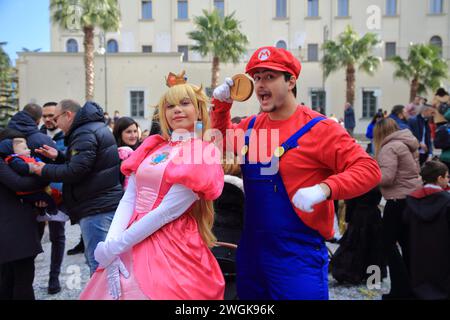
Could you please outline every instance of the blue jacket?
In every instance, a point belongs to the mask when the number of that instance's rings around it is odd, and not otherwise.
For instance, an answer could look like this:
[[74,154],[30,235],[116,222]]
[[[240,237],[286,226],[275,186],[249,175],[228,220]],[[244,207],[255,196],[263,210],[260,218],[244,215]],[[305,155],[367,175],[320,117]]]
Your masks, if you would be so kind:
[[26,136],[27,144],[31,151],[33,157],[39,157],[45,162],[49,163],[52,161],[35,153],[34,150],[38,148],[43,146],[44,144],[56,148],[56,145],[52,139],[48,136],[39,131],[38,127],[33,119],[30,115],[23,111],[18,111],[10,120],[8,124],[8,128],[14,129],[22,133]]
[[395,115],[393,114],[392,114],[388,117],[391,118],[399,125],[400,130],[407,129],[411,130],[410,125],[409,127],[408,121],[401,119]]
[[344,125],[346,129],[350,129],[355,128],[356,124],[355,123],[355,116],[354,112],[353,107],[350,107],[344,111]]
[[123,190],[119,180],[120,174],[120,162],[116,142],[113,135],[105,123],[102,109],[95,102],[87,102],[77,114],[69,131],[65,137],[67,148],[65,157],[60,151],[57,161],[62,164],[47,164],[42,171],[42,177],[55,182],[63,182],[63,201],[72,222],[75,223],[86,216],[115,211],[123,194]]
[[430,128],[428,124],[428,120],[423,118],[419,113],[417,116],[411,117],[408,121],[408,123],[412,132],[419,142],[422,142],[422,137],[424,133],[423,131],[425,127],[425,134],[424,141],[427,146],[428,150],[428,154],[432,155],[432,151],[431,132]]
[[[65,138],[64,133],[61,131],[54,135],[53,140],[56,144],[56,148],[65,155],[65,154],[67,147],[65,144]],[[63,188],[63,187],[62,183],[55,183],[55,182],[50,184],[51,187],[56,189],[62,192]],[[47,129],[44,124],[40,130],[43,134],[47,135]]]
[[[64,152],[67,148],[64,141],[65,137],[63,132],[61,131],[60,130],[53,138],[54,143],[55,141],[56,146],[59,151]],[[47,135],[47,129],[44,124],[39,131],[43,133],[43,134]]]

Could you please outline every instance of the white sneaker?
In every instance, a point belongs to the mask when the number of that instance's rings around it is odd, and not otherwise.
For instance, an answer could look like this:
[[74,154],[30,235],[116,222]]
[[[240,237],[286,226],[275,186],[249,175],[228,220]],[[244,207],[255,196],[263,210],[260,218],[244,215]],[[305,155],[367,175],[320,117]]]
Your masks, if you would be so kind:
[[[60,222],[65,222],[69,220],[70,219],[68,215],[67,215],[63,212],[59,210],[58,210],[57,214],[53,215],[50,215],[50,217],[49,221]],[[46,214],[48,215],[47,212]]]

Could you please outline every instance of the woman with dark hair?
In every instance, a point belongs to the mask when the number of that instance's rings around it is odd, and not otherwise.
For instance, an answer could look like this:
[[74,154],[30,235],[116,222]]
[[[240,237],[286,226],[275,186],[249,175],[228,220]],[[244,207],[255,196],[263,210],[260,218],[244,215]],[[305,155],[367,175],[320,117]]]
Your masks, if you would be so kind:
[[[0,211],[0,300],[34,300],[35,298],[32,284],[34,279],[34,260],[37,254],[41,253],[42,249],[38,233],[38,229],[36,219],[35,208],[30,204],[26,202],[22,202],[15,192],[22,191],[32,191],[45,187],[49,182],[42,181],[37,177],[29,177],[21,176],[13,170],[0,158],[0,201],[2,208]],[[0,132],[0,141],[5,139],[24,138],[23,134],[15,130],[7,129]]]
[[133,119],[129,117],[121,117],[115,122],[113,134],[116,140],[118,147],[122,147],[127,146],[134,150],[139,146],[139,137],[138,130],[139,126],[137,122]]
[[381,120],[384,119],[384,115],[383,115],[382,111],[379,110],[374,116],[368,126],[366,132],[366,137],[371,140],[367,147],[366,152],[367,152],[371,155],[375,154],[374,153],[373,142],[373,130],[376,123]]
[[[133,119],[129,117],[120,117],[115,124],[113,134],[115,138],[118,148],[119,156],[122,161],[127,159],[140,144],[139,139],[139,126],[137,122]],[[121,172],[120,178],[121,184],[126,188],[127,183],[124,175]]]

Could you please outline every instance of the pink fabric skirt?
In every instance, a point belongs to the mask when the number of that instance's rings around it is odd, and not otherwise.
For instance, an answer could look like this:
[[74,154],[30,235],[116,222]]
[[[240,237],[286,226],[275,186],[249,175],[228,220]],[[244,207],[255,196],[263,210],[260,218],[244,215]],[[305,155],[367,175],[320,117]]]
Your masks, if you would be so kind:
[[[122,296],[118,300],[150,300],[142,291],[139,286],[134,274],[132,258],[132,251],[128,251],[120,256],[130,275],[128,279],[126,279],[121,275],[120,279]],[[107,274],[105,269],[97,269],[79,297],[80,300],[113,300],[112,296],[109,293]]]

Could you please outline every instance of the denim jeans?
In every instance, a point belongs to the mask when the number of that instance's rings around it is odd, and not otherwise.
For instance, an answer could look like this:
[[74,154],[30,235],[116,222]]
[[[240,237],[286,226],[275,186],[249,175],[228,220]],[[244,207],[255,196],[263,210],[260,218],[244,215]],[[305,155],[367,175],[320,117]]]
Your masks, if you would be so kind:
[[79,225],[80,223],[81,232],[82,236],[85,246],[85,255],[90,271],[91,276],[95,272],[98,266],[98,262],[94,259],[94,251],[98,243],[105,240],[110,226],[114,216],[115,211],[112,212],[102,213],[88,216],[81,219]]

